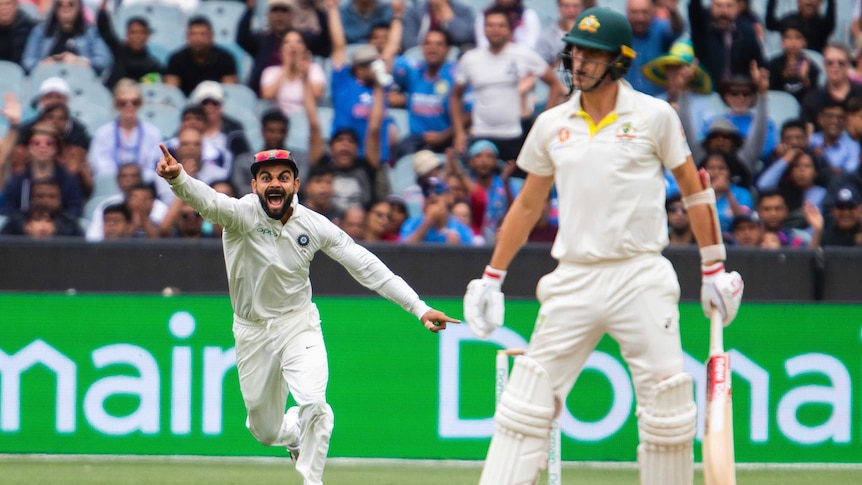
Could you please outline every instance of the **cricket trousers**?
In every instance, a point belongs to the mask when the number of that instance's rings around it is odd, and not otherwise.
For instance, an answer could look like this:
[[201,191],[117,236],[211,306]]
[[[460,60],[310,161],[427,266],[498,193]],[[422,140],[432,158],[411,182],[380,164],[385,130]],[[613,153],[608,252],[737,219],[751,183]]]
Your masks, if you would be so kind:
[[[236,347],[236,362],[242,396],[247,410],[249,430],[261,444],[268,446],[285,446],[299,442],[300,454],[296,464],[297,471],[303,476],[305,485],[321,485],[323,472],[334,422],[332,410],[326,402],[326,389],[329,375],[326,350],[320,325],[320,317],[316,305],[311,304],[279,317],[261,322],[253,322],[234,316],[233,331]],[[289,392],[298,404],[299,436],[297,436],[297,423],[286,416],[285,408]]]
[[659,254],[639,256],[628,260],[587,264],[560,263],[554,271],[542,277],[537,286],[537,297],[541,305],[527,353],[545,369],[551,380],[558,403],[563,403],[583,368],[585,362],[605,333],[609,334],[618,344],[631,373],[638,403],[646,403],[657,382],[683,372],[683,356],[680,339],[678,306],[680,291],[677,276],[670,262]]

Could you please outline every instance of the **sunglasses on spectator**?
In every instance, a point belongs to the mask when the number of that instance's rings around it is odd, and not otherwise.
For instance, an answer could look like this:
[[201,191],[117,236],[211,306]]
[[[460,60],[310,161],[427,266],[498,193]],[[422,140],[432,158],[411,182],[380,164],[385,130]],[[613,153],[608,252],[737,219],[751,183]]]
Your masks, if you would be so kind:
[[200,103],[205,106],[207,105],[218,106],[222,104],[219,100],[211,99],[207,98],[209,99],[205,99]]
[[827,66],[831,66],[836,65],[842,67],[846,66],[849,62],[842,60],[826,60],[825,63]]
[[135,106],[136,107],[141,106],[142,102],[143,101],[139,98],[135,98],[137,99],[118,99],[116,102],[117,105],[121,107],[131,106]]

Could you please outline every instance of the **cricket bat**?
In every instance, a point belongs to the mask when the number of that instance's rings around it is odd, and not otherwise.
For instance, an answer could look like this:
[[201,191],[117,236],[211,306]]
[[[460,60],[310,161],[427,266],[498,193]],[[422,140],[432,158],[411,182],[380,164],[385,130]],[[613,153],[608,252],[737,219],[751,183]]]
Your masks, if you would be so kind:
[[731,371],[729,354],[724,351],[723,338],[724,325],[719,311],[713,307],[710,320],[710,342],[707,366],[706,412],[705,431],[702,443],[702,456],[705,485],[736,485],[733,438],[731,382]]

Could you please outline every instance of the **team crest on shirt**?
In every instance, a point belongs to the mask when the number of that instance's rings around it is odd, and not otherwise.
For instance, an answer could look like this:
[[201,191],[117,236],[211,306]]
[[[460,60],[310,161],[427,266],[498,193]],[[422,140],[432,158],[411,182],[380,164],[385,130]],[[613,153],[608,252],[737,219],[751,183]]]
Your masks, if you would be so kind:
[[564,143],[570,139],[571,137],[571,131],[567,128],[561,128],[558,132],[558,133],[557,137],[560,143]]
[[632,126],[631,122],[624,122],[618,129],[615,136],[620,143],[625,143],[637,138],[636,129]]
[[298,236],[296,241],[299,246],[303,248],[307,247],[310,241],[310,239],[308,235],[304,233]]
[[449,83],[445,80],[439,80],[434,83],[433,89],[436,94],[441,95],[445,95],[449,92],[450,86],[449,88]]

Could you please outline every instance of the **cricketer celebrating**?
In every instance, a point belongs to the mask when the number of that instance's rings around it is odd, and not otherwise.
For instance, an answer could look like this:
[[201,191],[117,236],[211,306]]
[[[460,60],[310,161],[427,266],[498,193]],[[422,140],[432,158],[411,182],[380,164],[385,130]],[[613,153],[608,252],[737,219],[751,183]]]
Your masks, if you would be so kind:
[[[344,266],[356,280],[413,314],[433,333],[445,329],[447,322],[459,322],[428,306],[416,292],[369,251],[356,243],[325,217],[298,204],[296,194],[300,186],[296,163],[287,150],[270,150],[258,153],[251,167],[253,193],[238,200],[219,193],[204,183],[188,175],[164,147],[160,145],[164,157],[158,162],[157,173],[168,181],[174,193],[202,214],[204,218],[223,227],[223,245],[232,307],[237,369],[242,393],[248,415],[247,426],[256,439],[266,446],[285,446],[296,461],[296,469],[303,476],[305,485],[320,485],[333,426],[333,414],[325,395],[328,378],[327,357],[317,308],[311,300],[309,265],[319,249]],[[292,393],[298,405],[285,412],[288,391]]]
[[480,481],[482,485],[536,484],[547,453],[549,430],[593,349],[606,332],[617,341],[632,376],[637,399],[640,477],[643,485],[690,485],[693,480],[693,440],[697,426],[692,377],[684,372],[679,327],[679,284],[672,265],[660,253],[668,243],[663,168],[671,170],[680,188],[700,250],[703,274],[701,298],[706,315],[716,306],[727,325],[734,319],[741,301],[743,283],[739,273],[724,271],[725,251],[716,215],[714,191],[695,168],[678,116],[668,103],[635,91],[622,79],[636,54],[632,49],[632,31],[625,17],[609,9],[591,8],[583,11],[567,35],[561,61],[571,92],[580,91],[568,101],[539,115],[516,161],[528,174],[524,187],[504,219],[493,255],[481,279],[470,281],[464,299],[464,317],[476,335],[485,338],[503,321],[503,296],[501,288],[508,267],[536,222],[555,183],[560,199],[560,228],[550,254],[559,261],[557,268],[538,282],[536,293],[541,306],[525,357],[518,357],[496,413],[496,426]]

